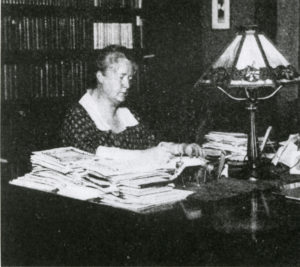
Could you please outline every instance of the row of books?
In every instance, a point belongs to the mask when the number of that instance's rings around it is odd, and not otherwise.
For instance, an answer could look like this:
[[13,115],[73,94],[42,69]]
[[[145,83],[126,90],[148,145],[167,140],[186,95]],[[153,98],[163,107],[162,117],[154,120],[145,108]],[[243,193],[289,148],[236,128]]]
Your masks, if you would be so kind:
[[40,65],[22,63],[14,64],[3,64],[1,70],[2,74],[1,83],[2,100],[15,100],[28,97],[32,98],[51,97],[56,97],[76,95],[82,92],[87,88],[88,74],[88,67],[86,62],[81,60],[64,60],[60,61],[47,61]]
[[184,199],[193,192],[174,188],[173,181],[181,173],[185,166],[188,166],[191,160],[191,166],[202,166],[204,163],[202,159],[192,159],[188,158],[178,167],[176,158],[172,161],[168,163],[158,163],[154,161],[149,165],[149,161],[139,164],[132,164],[125,159],[121,161],[116,160],[103,155],[97,156],[72,147],[63,147],[33,153],[31,157],[31,161],[33,168],[31,172],[10,182],[11,184],[56,194],[77,199],[89,201],[130,210],[137,212],[144,212],[152,208],[168,203],[176,202]]
[[141,9],[142,7],[142,0],[94,0],[94,6],[96,6],[106,8],[128,8]]
[[128,48],[133,48],[133,30],[132,23],[94,23],[93,26],[94,48],[95,49],[101,49],[110,44],[115,44],[124,46]]
[[2,0],[1,2],[2,4],[19,5],[24,5],[47,6],[52,6],[71,7],[75,7],[94,6],[106,8],[123,8],[127,7],[132,8],[142,8],[142,0]]
[[14,5],[24,5],[43,6],[58,6],[65,7],[63,6],[72,7],[93,6],[93,0],[1,0],[2,5],[3,4]]
[[47,16],[41,17],[2,16],[2,41],[4,45],[3,48],[9,50],[34,50],[57,49],[91,49],[92,30],[86,18],[64,17]]

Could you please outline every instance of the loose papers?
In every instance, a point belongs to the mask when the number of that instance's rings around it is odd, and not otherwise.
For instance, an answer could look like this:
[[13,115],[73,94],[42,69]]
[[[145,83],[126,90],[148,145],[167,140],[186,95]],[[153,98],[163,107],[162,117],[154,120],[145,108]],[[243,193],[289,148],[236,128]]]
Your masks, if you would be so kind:
[[280,143],[281,146],[280,146],[273,159],[272,158],[272,162],[275,166],[279,163],[282,163],[290,168],[290,174],[300,174],[300,154],[299,145],[300,135],[298,134],[293,134],[289,136],[288,140]]
[[71,147],[64,147],[32,153],[31,160],[33,168],[32,172],[11,181],[12,184],[79,199],[84,200],[100,199],[100,203],[116,207],[124,208],[135,211],[142,211],[151,207],[168,203],[179,201],[186,197],[193,192],[175,189],[172,183],[184,169],[189,166],[203,166],[207,163],[205,159],[184,157],[180,158],[173,158],[170,162],[158,165],[156,164],[137,165],[131,164],[126,164],[126,160],[122,161],[117,161],[109,158],[94,156],[96,155]]

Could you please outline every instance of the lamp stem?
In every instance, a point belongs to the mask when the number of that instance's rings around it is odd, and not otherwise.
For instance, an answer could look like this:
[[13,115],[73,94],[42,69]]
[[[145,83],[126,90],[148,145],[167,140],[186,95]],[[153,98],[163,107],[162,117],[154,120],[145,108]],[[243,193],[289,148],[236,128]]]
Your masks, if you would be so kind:
[[248,158],[248,162],[250,171],[250,178],[254,178],[256,179],[258,175],[257,172],[259,157],[259,153],[257,141],[256,130],[256,124],[255,120],[256,116],[257,103],[256,90],[251,91],[252,97],[248,98],[249,102],[249,106],[247,108],[250,112],[250,130],[248,136],[248,150],[247,154]]

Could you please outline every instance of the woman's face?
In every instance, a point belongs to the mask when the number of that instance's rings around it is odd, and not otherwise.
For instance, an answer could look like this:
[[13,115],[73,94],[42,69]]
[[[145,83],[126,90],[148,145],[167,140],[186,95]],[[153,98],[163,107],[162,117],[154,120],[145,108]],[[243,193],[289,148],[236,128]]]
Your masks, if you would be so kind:
[[101,92],[102,96],[107,98],[110,101],[115,104],[119,104],[125,101],[127,94],[131,81],[133,73],[133,67],[131,62],[124,58],[120,58],[117,63],[110,65],[104,74],[98,71],[97,76],[98,81],[102,84]]

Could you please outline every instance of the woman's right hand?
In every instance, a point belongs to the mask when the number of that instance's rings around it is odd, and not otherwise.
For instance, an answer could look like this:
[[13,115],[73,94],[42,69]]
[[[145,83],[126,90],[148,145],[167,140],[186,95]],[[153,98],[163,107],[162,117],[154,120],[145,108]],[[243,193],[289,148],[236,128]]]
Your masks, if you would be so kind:
[[190,157],[205,157],[205,152],[199,145],[195,143],[190,143],[192,144],[183,144],[183,148],[184,154]]
[[185,155],[191,157],[205,157],[205,152],[198,144],[194,143],[187,144],[185,143],[179,143],[165,142],[161,142],[158,146],[163,148],[168,151],[172,154],[177,156],[181,155]]

